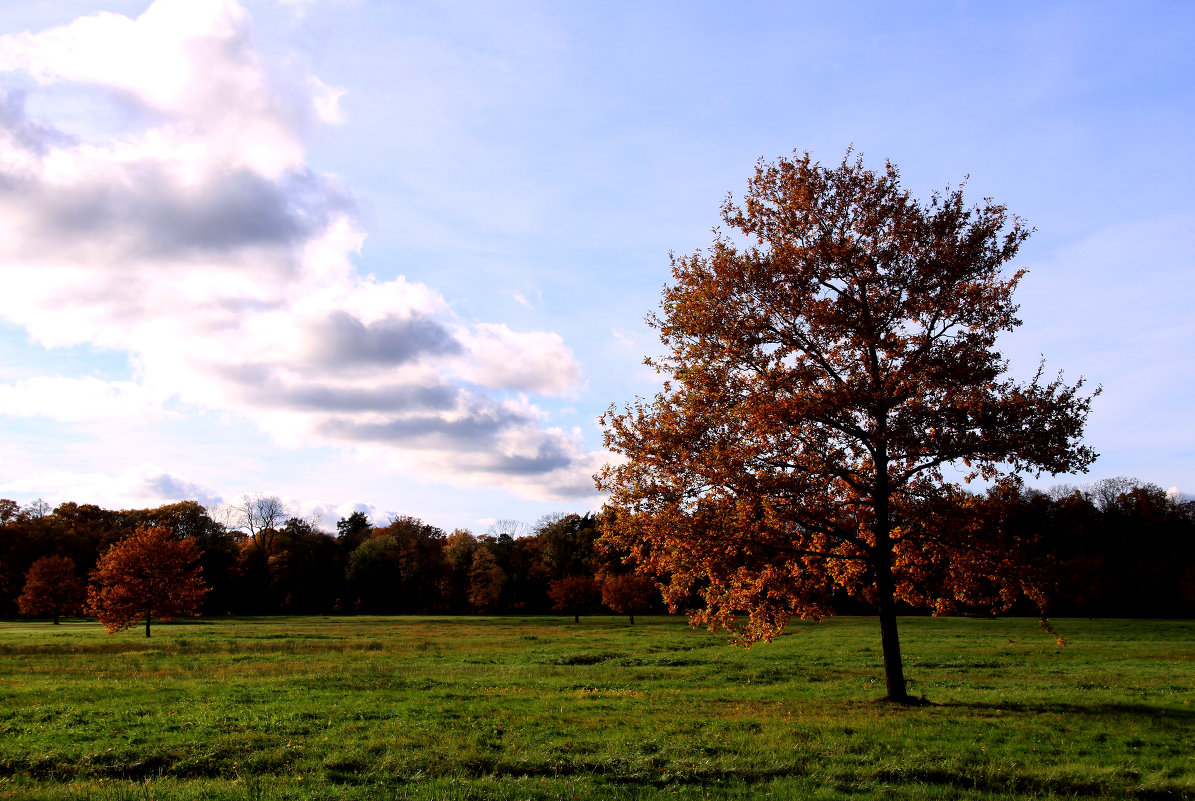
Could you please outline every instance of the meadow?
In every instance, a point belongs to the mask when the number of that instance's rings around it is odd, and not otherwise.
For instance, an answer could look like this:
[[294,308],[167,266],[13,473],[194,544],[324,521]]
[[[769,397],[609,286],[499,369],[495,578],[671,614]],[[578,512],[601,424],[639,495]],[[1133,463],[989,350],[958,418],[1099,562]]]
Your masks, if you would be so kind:
[[50,801],[184,799],[633,799],[700,798],[922,799],[1195,798],[1195,621],[1056,620],[1065,648],[1027,619],[901,619],[907,674],[926,705],[901,709],[878,701],[884,693],[876,620],[841,618],[792,625],[777,641],[744,649],[675,618],[564,618],[205,618],[156,628],[148,641],[138,629],[108,636],[95,622],[0,622],[0,798]]

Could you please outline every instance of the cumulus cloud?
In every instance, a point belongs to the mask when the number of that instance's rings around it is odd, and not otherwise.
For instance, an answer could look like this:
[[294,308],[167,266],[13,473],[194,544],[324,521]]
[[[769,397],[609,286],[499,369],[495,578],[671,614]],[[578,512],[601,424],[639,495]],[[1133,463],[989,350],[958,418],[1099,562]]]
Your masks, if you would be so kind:
[[538,497],[590,495],[590,455],[577,436],[548,426],[527,394],[560,396],[575,392],[582,378],[575,357],[558,334],[459,319],[436,290],[402,277],[384,281],[359,274],[353,263],[364,239],[348,189],[305,164],[303,142],[313,125],[339,122],[339,91],[316,78],[273,69],[254,48],[248,15],[235,0],[157,0],[137,19],[102,12],[47,31],[0,37],[0,72],[21,72],[39,85],[71,83],[111,106],[124,127],[66,131],[56,126],[50,103],[46,119],[31,119],[20,91],[0,93],[0,277],[7,298],[0,313],[46,347],[87,343],[129,353],[136,381],[36,377],[0,387],[0,413],[77,420],[151,413],[167,400],[242,414],[287,444],[331,444],[377,455],[396,469],[429,471],[449,480],[505,486]]
[[485,387],[530,391],[551,395],[565,395],[580,383],[580,369],[571,352],[560,336],[552,332],[514,332],[503,324],[480,324],[460,335],[462,343],[469,353],[470,358],[460,366],[460,374],[467,379]]
[[162,414],[161,407],[164,399],[159,392],[132,381],[106,381],[92,377],[72,378],[57,376],[37,376],[9,384],[0,384],[0,414],[22,417],[46,417],[64,422],[76,422],[117,418],[130,419],[143,419],[148,415]]
[[194,500],[207,507],[216,506],[223,500],[213,488],[167,473],[150,464],[128,468],[118,475],[54,471],[28,476],[16,481],[0,484],[0,492],[17,495],[35,493],[54,504],[66,501],[95,504],[107,508],[149,508],[184,500]]
[[275,175],[302,164],[303,147],[294,132],[318,119],[322,94],[312,95],[308,86],[280,73],[271,73],[253,46],[247,12],[234,0],[158,0],[135,20],[113,12],[81,17],[67,25],[37,33],[24,33],[0,38],[0,71],[20,70],[43,85],[64,81],[105,90],[130,108],[158,116],[162,122],[120,149],[131,155],[150,151],[160,155],[185,150],[191,159],[235,168],[246,166]]
[[461,347],[449,330],[442,324],[417,312],[405,318],[388,317],[368,324],[346,312],[337,310],[312,329],[312,356],[323,368],[334,369],[343,366],[359,366],[383,367],[416,361],[424,356],[434,356],[459,352]]

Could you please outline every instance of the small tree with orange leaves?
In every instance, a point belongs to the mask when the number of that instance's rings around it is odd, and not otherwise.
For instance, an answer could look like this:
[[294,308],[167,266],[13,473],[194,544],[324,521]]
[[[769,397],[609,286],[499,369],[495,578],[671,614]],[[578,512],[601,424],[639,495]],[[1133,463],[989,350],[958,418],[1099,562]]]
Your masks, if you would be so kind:
[[1026,590],[1038,600],[1012,543],[984,540],[980,531],[936,525],[932,511],[953,491],[944,471],[954,465],[967,477],[991,480],[1022,470],[1055,474],[1084,470],[1096,455],[1080,443],[1092,397],[1059,378],[1015,381],[995,345],[998,335],[1019,325],[1012,296],[1023,272],[1003,272],[1031,231],[992,200],[968,208],[958,188],[919,202],[903,188],[895,165],[874,172],[848,154],[837,168],[824,168],[807,154],[759,165],[741,206],[728,198],[721,214],[743,243],[718,234],[709,252],[673,258],[674,284],[664,289],[661,314],[649,317],[665,347],[665,356],[648,361],[668,379],[657,396],[605,414],[607,446],[625,459],[604,469],[597,482],[611,497],[604,527],[608,543],[628,551],[641,568],[666,580],[665,597],[674,609],[702,597],[694,619],[712,626],[737,626],[736,614],[748,613],[742,640],[770,639],[793,618],[829,614],[836,594],[870,601],[878,611],[888,699],[908,703],[897,631],[897,603],[902,600],[945,612],[964,602],[1005,609]]
[[77,613],[81,610],[84,598],[84,586],[77,573],[76,566],[71,559],[60,556],[48,556],[37,559],[28,570],[22,594],[18,599],[18,609],[22,615],[33,617],[44,615],[51,616],[56,626],[61,615]]
[[616,613],[628,615],[630,624],[634,626],[634,614],[638,611],[647,609],[651,602],[652,595],[655,590],[655,582],[647,576],[632,574],[608,575],[601,582],[601,593],[602,603]]
[[575,623],[579,623],[579,616],[581,612],[590,610],[597,602],[602,594],[597,581],[590,575],[568,575],[561,579],[550,581],[548,595],[553,602],[553,609],[573,613]]
[[168,527],[139,528],[130,536],[112,545],[99,560],[92,574],[88,594],[88,607],[110,633],[131,627],[143,619],[145,623],[145,636],[150,637],[152,617],[167,621],[183,616],[198,614],[203,598],[207,591],[198,562],[202,554],[192,541],[176,539]]

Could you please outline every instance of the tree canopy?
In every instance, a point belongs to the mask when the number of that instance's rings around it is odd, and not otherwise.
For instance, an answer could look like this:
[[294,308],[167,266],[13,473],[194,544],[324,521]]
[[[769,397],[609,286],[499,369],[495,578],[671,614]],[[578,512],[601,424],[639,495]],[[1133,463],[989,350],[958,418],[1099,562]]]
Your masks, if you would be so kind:
[[88,605],[110,634],[132,626],[144,619],[146,637],[150,637],[152,616],[165,621],[186,615],[197,615],[207,588],[203,582],[199,562],[201,553],[191,540],[177,540],[169,527],[141,527],[129,536],[111,546],[99,560],[93,573],[88,595]]
[[700,598],[695,618],[711,625],[736,625],[736,612],[749,613],[740,635],[747,641],[771,638],[794,616],[824,616],[841,595],[865,599],[879,612],[889,699],[907,702],[896,624],[898,599],[948,611],[961,603],[1005,608],[1026,591],[1042,602],[1015,542],[939,514],[953,492],[944,469],[958,465],[971,478],[991,480],[1022,470],[1062,473],[1084,470],[1097,455],[1079,442],[1093,396],[1081,394],[1083,384],[1044,379],[1042,365],[1028,382],[1015,381],[996,345],[997,336],[1020,325],[1012,295],[1024,271],[1003,272],[1031,231],[995,201],[967,207],[961,186],[918,202],[903,188],[895,165],[873,172],[849,152],[837,168],[824,168],[807,154],[758,165],[742,204],[727,199],[721,217],[746,245],[717,232],[711,249],[672,259],[674,282],[664,290],[660,313],[648,317],[665,347],[665,356],[647,361],[668,379],[659,395],[605,413],[607,447],[626,458],[598,475],[599,487],[611,494],[606,536],[668,582],[667,597],[675,609]]
[[84,596],[84,588],[73,561],[65,557],[52,555],[39,558],[31,566],[26,575],[26,581],[21,595],[18,599],[18,607],[21,614],[29,616],[49,615],[57,625],[62,615],[77,613],[82,607]]

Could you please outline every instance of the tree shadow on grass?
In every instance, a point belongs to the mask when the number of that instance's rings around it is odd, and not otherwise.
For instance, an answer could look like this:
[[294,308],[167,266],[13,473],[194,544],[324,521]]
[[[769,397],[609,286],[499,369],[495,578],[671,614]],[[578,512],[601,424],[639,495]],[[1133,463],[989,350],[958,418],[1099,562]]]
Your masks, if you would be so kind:
[[932,704],[938,708],[986,711],[996,713],[1049,714],[1093,718],[1104,718],[1121,717],[1145,719],[1155,723],[1162,722],[1176,726],[1195,728],[1195,708],[1180,709],[1139,703],[1108,702],[1088,704],[1078,704],[1042,701],[1038,702],[947,702]]
[[[935,766],[883,769],[854,778],[825,772],[825,766],[808,761],[762,769],[722,770],[714,768],[692,771],[671,772],[615,760],[601,764],[558,762],[554,764],[509,763],[497,756],[460,760],[440,776],[463,780],[517,778],[573,778],[613,786],[647,788],[754,787],[778,780],[804,779],[818,785],[834,781],[847,786],[900,786],[933,785],[967,793],[976,792],[1014,797],[1060,796],[1070,798],[1127,798],[1155,801],[1189,798],[1183,787],[1139,787],[1132,782],[1094,781],[1077,776],[1040,777],[1014,772],[992,775],[977,774]],[[150,754],[134,761],[116,760],[108,764],[88,763],[87,775],[129,781],[150,781],[167,777],[184,780],[202,777],[263,781],[289,774],[284,765],[263,765],[244,774],[234,768],[231,755],[214,753],[182,762],[172,755]],[[325,767],[324,781],[330,784],[384,784],[392,787],[419,783],[422,779],[403,774],[374,770],[369,760],[341,762]],[[38,765],[0,765],[0,775],[15,775],[19,770],[34,778],[69,781],[72,777],[47,762]],[[421,769],[416,775],[427,778]]]

